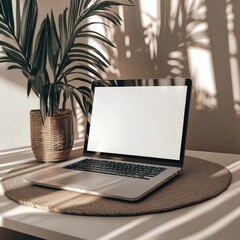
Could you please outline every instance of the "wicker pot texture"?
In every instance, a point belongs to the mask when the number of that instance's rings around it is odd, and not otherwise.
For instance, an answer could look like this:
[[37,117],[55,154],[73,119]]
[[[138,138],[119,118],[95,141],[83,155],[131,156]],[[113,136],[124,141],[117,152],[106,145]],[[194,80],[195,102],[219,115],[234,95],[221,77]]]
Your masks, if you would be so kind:
[[36,159],[40,161],[47,162],[51,162],[67,160],[69,156],[73,146],[74,137],[73,126],[73,122],[72,111],[69,109],[55,114],[51,117],[47,117],[43,125],[40,114],[40,110],[30,110],[30,121],[31,141],[32,149]]

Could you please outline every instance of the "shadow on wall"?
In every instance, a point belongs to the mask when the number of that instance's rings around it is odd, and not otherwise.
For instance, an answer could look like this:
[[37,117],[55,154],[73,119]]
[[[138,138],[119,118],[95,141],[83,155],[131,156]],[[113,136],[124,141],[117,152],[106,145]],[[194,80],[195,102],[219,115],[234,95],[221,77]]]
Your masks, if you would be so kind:
[[189,77],[193,79],[193,88],[187,146],[188,149],[223,152],[240,153],[240,89],[239,85],[240,59],[240,19],[240,4],[239,0],[154,0],[149,1],[135,0],[136,7],[120,9],[118,10],[124,21],[123,27],[115,29],[113,35],[113,40],[117,46],[118,51],[113,55],[112,51],[108,53],[114,66],[114,71],[108,72],[107,78],[136,78],[177,77]]

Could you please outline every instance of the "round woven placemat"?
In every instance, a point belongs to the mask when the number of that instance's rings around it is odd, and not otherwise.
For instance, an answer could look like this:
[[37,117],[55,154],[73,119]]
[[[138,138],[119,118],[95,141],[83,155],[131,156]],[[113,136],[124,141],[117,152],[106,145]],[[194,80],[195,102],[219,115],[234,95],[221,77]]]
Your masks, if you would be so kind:
[[139,201],[135,202],[129,202],[74,192],[53,189],[32,185],[23,179],[34,172],[53,165],[49,163],[41,163],[34,161],[23,165],[9,172],[2,180],[3,187],[6,195],[15,202],[25,205],[53,212],[80,215],[109,216],[125,216],[138,215],[163,212],[181,208],[205,201],[218,195],[226,189],[227,189],[231,181],[231,174],[227,169],[220,165],[207,161],[194,158],[186,157],[183,172],[180,176],[175,178]]

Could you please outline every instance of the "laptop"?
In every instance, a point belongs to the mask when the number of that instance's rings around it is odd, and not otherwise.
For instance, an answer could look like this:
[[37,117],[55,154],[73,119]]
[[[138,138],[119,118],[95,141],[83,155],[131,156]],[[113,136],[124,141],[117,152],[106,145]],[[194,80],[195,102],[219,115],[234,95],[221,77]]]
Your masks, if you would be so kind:
[[191,79],[136,79],[134,80],[119,80],[97,81],[93,82],[91,92],[91,102],[88,112],[88,119],[86,130],[83,157],[57,164],[50,168],[32,175],[26,179],[38,185],[96,195],[130,201],[137,201],[155,189],[182,172],[184,157],[185,145],[191,90]]

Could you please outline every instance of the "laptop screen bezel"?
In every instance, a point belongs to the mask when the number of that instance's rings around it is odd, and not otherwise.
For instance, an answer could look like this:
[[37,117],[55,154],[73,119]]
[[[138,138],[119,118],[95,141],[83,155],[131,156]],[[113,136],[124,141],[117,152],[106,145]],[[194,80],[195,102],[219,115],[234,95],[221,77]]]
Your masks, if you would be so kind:
[[187,89],[185,106],[182,137],[179,159],[170,159],[151,157],[139,156],[120,154],[104,152],[99,152],[91,151],[87,150],[90,129],[92,108],[92,104],[90,104],[88,111],[86,128],[83,155],[88,157],[110,159],[117,160],[134,162],[138,162],[157,165],[167,165],[171,166],[182,167],[184,159],[187,130],[188,119],[191,93],[192,83],[191,79],[126,79],[122,80],[118,80],[98,80],[93,82],[91,88],[91,95],[90,102],[92,103],[94,98],[95,89],[98,87],[122,87],[129,86],[135,87],[130,84],[130,81],[138,81],[140,88],[144,80],[144,84],[148,81],[152,80],[151,82],[155,82],[157,86],[187,86]]

